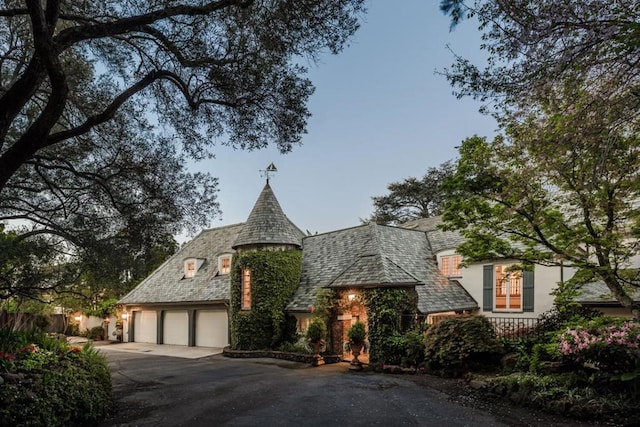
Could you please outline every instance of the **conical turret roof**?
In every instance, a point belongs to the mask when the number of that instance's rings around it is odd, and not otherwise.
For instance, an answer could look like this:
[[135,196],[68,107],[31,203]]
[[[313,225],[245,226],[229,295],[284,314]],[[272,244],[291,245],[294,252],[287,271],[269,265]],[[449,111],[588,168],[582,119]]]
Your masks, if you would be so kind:
[[260,245],[271,244],[276,245],[283,244],[301,247],[301,241],[305,234],[293,224],[285,215],[268,182],[267,182],[256,202],[243,228],[233,246],[233,249],[243,246],[250,245]]

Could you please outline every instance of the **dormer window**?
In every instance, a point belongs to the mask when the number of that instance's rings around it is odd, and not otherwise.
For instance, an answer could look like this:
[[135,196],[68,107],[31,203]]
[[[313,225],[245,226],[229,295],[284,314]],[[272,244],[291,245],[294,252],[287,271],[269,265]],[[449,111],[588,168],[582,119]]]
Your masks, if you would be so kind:
[[198,258],[189,258],[184,261],[184,278],[190,278],[194,277],[196,273],[202,265],[204,263],[204,259]]
[[185,262],[185,278],[190,278],[194,276],[195,275],[196,265],[196,261],[194,260],[188,260],[186,261]]
[[218,257],[218,274],[223,274],[225,275],[230,273],[231,267],[231,263],[232,255],[230,254],[226,254]]

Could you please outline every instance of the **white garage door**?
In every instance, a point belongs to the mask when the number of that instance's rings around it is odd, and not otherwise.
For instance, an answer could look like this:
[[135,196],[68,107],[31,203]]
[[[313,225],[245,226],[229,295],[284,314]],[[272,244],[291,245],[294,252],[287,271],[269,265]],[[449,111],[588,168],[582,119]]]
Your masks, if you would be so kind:
[[203,347],[224,347],[228,345],[228,316],[226,310],[198,310],[196,313],[196,346]]
[[156,343],[157,322],[156,313],[155,311],[134,311],[134,338],[135,342]]
[[188,345],[188,315],[187,311],[167,311],[164,315],[163,334],[164,332],[163,341],[164,344],[181,345]]

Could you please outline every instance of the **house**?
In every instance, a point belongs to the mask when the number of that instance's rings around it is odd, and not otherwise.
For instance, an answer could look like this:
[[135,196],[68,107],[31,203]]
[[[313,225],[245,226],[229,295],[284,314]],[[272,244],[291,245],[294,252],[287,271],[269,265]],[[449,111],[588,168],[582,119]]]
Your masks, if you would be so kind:
[[[333,353],[338,354],[342,352],[342,343],[348,340],[346,335],[350,326],[357,321],[367,322],[366,308],[361,303],[363,290],[375,288],[403,288],[416,292],[418,315],[423,317],[439,313],[476,311],[479,307],[473,297],[455,280],[451,280],[442,274],[437,267],[424,232],[370,223],[360,226],[307,237],[303,240],[302,273],[298,289],[286,309],[298,318],[299,329],[304,329],[311,317],[315,294],[320,289],[331,289],[337,292],[340,303],[336,319],[332,323],[332,333],[335,338]],[[399,312],[400,317],[408,314]]]
[[[508,267],[518,262],[508,259],[490,260],[461,267],[462,257],[456,253],[456,247],[464,241],[464,237],[457,231],[445,231],[438,228],[442,223],[442,216],[435,217],[417,219],[403,224],[402,227],[425,232],[442,274],[459,282],[480,305],[478,313],[489,317],[536,318],[553,308],[554,298],[551,294],[558,284],[568,279],[575,273],[575,269],[558,266],[547,266],[535,265],[532,271],[510,271]],[[630,316],[629,310],[622,307],[618,301],[613,297],[604,283],[590,283],[582,286],[582,292],[576,299],[580,304],[591,307],[611,316]],[[635,292],[635,299],[640,301],[640,289]]]
[[230,296],[230,279],[231,259],[235,251],[232,247],[243,229],[243,224],[234,224],[227,226],[205,230],[184,246],[134,289],[119,301],[124,311],[124,341],[211,347],[223,347],[229,345],[229,331],[228,308]]
[[333,289],[344,302],[330,325],[334,336],[334,351],[340,351],[348,328],[357,320],[367,321],[367,312],[360,299],[363,290],[378,288],[402,288],[416,294],[415,313],[423,317],[439,313],[478,311],[477,299],[465,289],[460,281],[440,271],[427,233],[421,230],[368,224],[307,237],[286,217],[267,180],[246,222],[203,231],[118,302],[125,313],[124,341],[216,347],[222,347],[232,344],[241,347],[256,347],[269,345],[267,338],[282,335],[286,318],[295,319],[299,331],[304,331],[314,310],[314,298],[319,289]]

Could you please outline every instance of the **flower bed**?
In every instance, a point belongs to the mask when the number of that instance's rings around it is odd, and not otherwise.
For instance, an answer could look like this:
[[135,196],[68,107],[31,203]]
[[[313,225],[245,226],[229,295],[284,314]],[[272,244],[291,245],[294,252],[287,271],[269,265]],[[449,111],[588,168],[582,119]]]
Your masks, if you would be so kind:
[[94,424],[104,417],[111,404],[111,379],[109,370],[104,357],[88,346],[81,348],[73,347],[62,341],[49,338],[42,334],[21,333],[2,330],[0,336],[0,425],[21,426],[25,425],[34,426],[42,425],[51,426],[81,425]]

